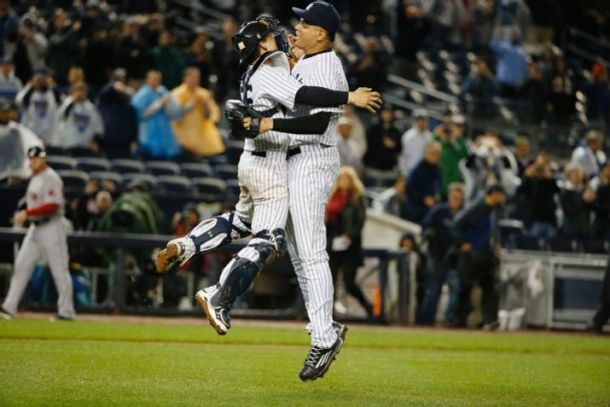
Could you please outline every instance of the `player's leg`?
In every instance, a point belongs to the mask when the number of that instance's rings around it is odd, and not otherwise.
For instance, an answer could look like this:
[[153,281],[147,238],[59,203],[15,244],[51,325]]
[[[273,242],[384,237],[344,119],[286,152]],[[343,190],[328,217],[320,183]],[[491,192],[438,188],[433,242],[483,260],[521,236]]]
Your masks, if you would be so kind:
[[37,234],[34,226],[30,226],[23,241],[15,261],[13,274],[11,278],[9,291],[2,305],[3,310],[9,315],[13,316],[16,314],[19,303],[36,264],[40,257],[40,249],[38,243]]
[[302,269],[303,285],[307,288],[309,300],[306,304],[311,325],[312,339],[313,346],[329,349],[337,341],[337,332],[333,327],[332,312],[334,292],[326,247],[326,234],[324,222],[325,207],[328,196],[337,176],[339,165],[338,155],[335,149],[327,148],[315,153],[303,153],[292,156],[288,162],[289,180],[290,210],[295,233],[296,244]]
[[250,221],[251,217],[252,200],[247,189],[241,187],[239,200],[234,211],[228,212],[202,221],[185,236],[170,241],[165,248],[158,253],[155,259],[155,265],[158,272],[164,272],[179,264],[186,262],[194,255],[216,249],[238,239],[246,237],[251,235]]
[[40,229],[41,247],[49,262],[51,272],[58,294],[58,317],[66,319],[73,319],[75,315],[73,300],[73,286],[71,277],[69,271],[69,257],[67,243],[65,225],[59,220],[55,220],[39,227]]

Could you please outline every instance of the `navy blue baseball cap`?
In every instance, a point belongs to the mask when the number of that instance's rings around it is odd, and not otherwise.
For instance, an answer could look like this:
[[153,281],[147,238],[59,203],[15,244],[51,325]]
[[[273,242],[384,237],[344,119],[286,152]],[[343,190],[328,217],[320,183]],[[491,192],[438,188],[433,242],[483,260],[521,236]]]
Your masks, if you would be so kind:
[[331,39],[332,40],[339,28],[341,21],[340,15],[339,14],[333,5],[324,1],[315,1],[311,3],[304,9],[293,7],[292,9],[295,14],[306,23],[309,24],[319,26],[328,32]]
[[27,154],[29,158],[40,157],[46,157],[46,151],[43,145],[36,145],[38,146],[33,146],[29,148]]

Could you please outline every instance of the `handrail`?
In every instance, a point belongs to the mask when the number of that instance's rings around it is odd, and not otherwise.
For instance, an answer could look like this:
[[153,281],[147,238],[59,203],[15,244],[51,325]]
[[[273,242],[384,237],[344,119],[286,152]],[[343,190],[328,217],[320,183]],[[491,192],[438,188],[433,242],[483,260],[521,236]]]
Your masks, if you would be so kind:
[[409,80],[394,74],[390,74],[386,77],[388,81],[405,88],[412,89],[427,95],[449,103],[457,103],[459,102],[458,98],[447,93],[443,92],[437,90],[429,89],[418,83]]
[[[384,101],[411,111],[422,108],[422,106],[418,104],[401,99],[400,98],[390,94],[384,94],[383,97]],[[436,110],[429,108],[431,107],[426,107],[426,109],[428,116],[438,120],[443,120],[443,115]]]
[[219,11],[209,7],[203,5],[200,1],[178,0],[174,0],[174,3],[184,7],[189,8],[200,13],[219,20],[224,20],[233,18],[229,14],[223,13]]

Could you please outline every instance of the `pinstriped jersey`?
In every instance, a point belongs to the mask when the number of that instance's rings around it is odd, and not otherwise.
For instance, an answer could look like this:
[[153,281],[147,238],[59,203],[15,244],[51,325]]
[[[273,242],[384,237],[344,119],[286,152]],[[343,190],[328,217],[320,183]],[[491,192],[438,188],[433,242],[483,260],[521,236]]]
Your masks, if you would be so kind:
[[[308,86],[317,86],[339,91],[349,91],[349,87],[342,64],[335,52],[329,49],[329,50],[303,57],[293,67],[292,74],[301,84]],[[288,113],[288,116],[295,117],[310,115],[320,112],[328,112],[333,113],[328,126],[324,133],[316,136],[291,134],[291,146],[297,146],[303,144],[321,143],[328,145],[336,145],[336,128],[338,120],[343,112],[343,106],[333,107],[319,107],[308,105],[298,104],[293,112]]]
[[[277,118],[285,118],[285,110],[293,110],[296,93],[302,86],[290,73],[287,57],[281,52],[274,52],[252,73],[254,66],[250,66],[244,77],[247,83],[242,82],[242,99],[257,111],[261,112],[276,108],[280,109],[270,117]],[[290,139],[290,134],[270,131],[262,134],[253,139],[249,138],[245,140],[244,149],[248,151],[287,151]]]

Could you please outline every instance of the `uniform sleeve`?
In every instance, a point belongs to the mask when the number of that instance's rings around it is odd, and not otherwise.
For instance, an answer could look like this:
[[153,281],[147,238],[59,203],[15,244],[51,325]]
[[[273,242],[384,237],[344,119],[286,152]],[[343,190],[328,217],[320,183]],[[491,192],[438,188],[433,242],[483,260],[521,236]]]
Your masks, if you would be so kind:
[[295,107],[295,97],[297,92],[303,85],[298,82],[290,73],[286,68],[274,66],[275,67],[264,65],[259,72],[259,82],[258,84],[263,90],[262,96],[284,106],[290,110],[293,111]]
[[[311,81],[308,81],[307,85],[324,87],[332,90],[343,91],[349,91],[349,89],[343,68],[343,67],[338,57],[332,53],[325,53],[320,58],[318,63],[319,65],[314,76]],[[338,114],[343,114],[343,106],[339,106],[335,107],[317,107],[312,109],[310,114],[314,114],[320,112],[328,112]]]

